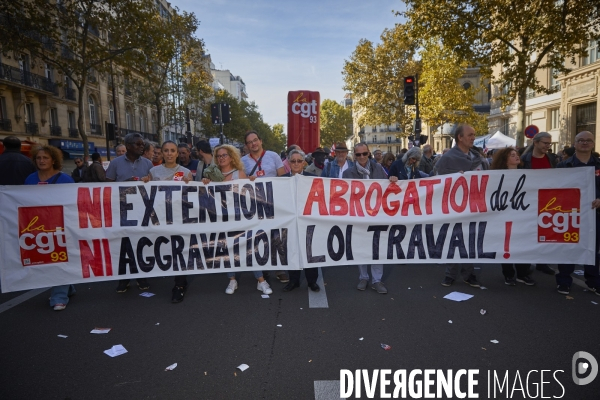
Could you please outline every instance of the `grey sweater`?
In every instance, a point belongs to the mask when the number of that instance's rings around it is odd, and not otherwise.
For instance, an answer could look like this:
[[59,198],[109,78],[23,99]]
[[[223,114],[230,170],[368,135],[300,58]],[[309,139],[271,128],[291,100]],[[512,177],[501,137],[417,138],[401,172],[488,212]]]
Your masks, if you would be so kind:
[[473,171],[478,169],[487,170],[489,169],[489,165],[486,159],[479,154],[479,152],[474,149],[470,150],[469,154],[464,153],[456,146],[454,146],[437,161],[434,168],[434,173],[437,175],[442,175],[468,171]]
[[[388,179],[388,177],[381,165],[371,160],[370,160],[368,164],[369,169],[371,172],[369,175],[369,179]],[[350,179],[363,179],[363,176],[359,173],[355,163],[355,165],[351,167],[344,171],[342,177]]]

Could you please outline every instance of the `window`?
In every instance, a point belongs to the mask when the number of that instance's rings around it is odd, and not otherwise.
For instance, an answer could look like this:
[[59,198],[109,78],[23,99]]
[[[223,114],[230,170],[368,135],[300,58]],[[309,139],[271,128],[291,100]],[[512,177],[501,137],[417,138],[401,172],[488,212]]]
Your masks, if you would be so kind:
[[390,136],[387,137],[387,142],[390,143],[391,143],[392,139],[392,137]]
[[532,124],[532,114],[530,113],[528,114],[526,114],[525,122],[525,126],[533,125]]
[[527,99],[534,98],[536,95],[535,89],[527,88],[526,93],[526,97]]
[[392,147],[390,146],[388,146],[387,151],[387,152],[391,152]]
[[[97,117],[95,104],[93,99],[90,95],[88,98],[89,108],[89,112],[90,124],[96,125],[97,121]],[[92,130],[96,129],[92,126]]]
[[0,121],[7,119],[8,119],[7,113],[6,110],[6,101],[4,97],[0,97]]
[[377,135],[373,135],[372,137],[373,139],[373,143],[376,143],[377,141]]
[[156,133],[156,115],[152,115],[152,129],[151,133]]
[[45,75],[49,82],[54,82],[54,71],[52,66],[48,64],[45,64]]
[[50,111],[50,125],[51,127],[55,127],[59,126],[58,117],[58,113],[56,108],[51,108]]
[[68,124],[69,129],[77,129],[77,125],[74,112],[68,112]]
[[506,135],[508,136],[509,132],[509,125],[510,119],[508,118],[506,118],[501,120],[501,132]]
[[35,123],[34,104],[32,103],[26,103],[25,108],[25,121],[30,124]]
[[114,107],[112,102],[110,102],[109,105],[109,122],[113,124],[115,123]]
[[133,130],[133,122],[132,118],[131,111],[128,107],[126,110],[126,121],[127,129],[129,130]]
[[599,60],[600,59],[599,55],[599,51],[598,40],[591,40],[588,42],[588,46],[586,49],[587,54],[583,59],[583,65],[587,65],[595,62]]
[[550,71],[550,89],[557,91],[561,90],[560,82],[557,81],[557,78],[560,73],[559,71],[553,68]]
[[550,112],[551,118],[550,125],[551,129],[559,129],[560,125],[560,110],[561,109],[557,108],[556,109],[552,109]]
[[472,87],[471,83],[467,82],[462,85],[465,90],[468,90]]
[[144,117],[142,112],[140,112],[139,121],[140,131],[142,132],[146,132],[145,121]]

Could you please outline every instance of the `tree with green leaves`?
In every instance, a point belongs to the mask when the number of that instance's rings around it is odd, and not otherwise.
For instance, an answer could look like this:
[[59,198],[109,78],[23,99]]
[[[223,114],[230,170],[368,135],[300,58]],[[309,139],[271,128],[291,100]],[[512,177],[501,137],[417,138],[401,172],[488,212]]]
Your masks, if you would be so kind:
[[441,39],[445,48],[451,49],[462,59],[468,60],[474,65],[489,66],[488,73],[491,77],[491,67],[497,66],[499,71],[492,77],[492,84],[505,89],[498,99],[505,106],[516,101],[518,107],[517,124],[517,146],[524,146],[523,134],[525,122],[526,93],[528,88],[546,94],[553,92],[536,78],[536,71],[546,68],[567,72],[563,61],[586,54],[582,44],[600,35],[600,3],[596,0],[520,0],[406,0],[407,10],[399,13],[407,18],[413,37],[429,40]]
[[12,0],[0,2],[0,14],[3,20],[0,24],[0,35],[3,53],[12,52],[13,56],[25,50],[30,52],[32,59],[50,64],[70,80],[77,89],[78,113],[77,125],[83,142],[85,155],[88,156],[88,140],[84,126],[84,100],[87,86],[93,71],[99,74],[108,73],[111,66],[110,61],[124,65],[129,64],[136,56],[135,51],[141,48],[152,29],[152,24],[157,13],[154,2],[150,0],[62,0],[58,2],[43,0]]
[[416,42],[409,36],[407,26],[398,23],[393,29],[385,29],[381,36],[381,43],[376,45],[365,39],[361,40],[349,59],[344,62],[343,72],[344,84],[343,89],[353,94],[353,109],[359,116],[357,121],[360,126],[399,123],[403,127],[409,124],[412,118],[410,113],[406,112],[403,100],[403,78],[420,72],[420,66],[414,59],[417,49]]
[[322,101],[320,111],[320,143],[322,147],[330,146],[334,143],[339,142],[344,142],[352,133],[352,114],[351,109],[343,107],[342,105],[330,99],[326,99]]
[[440,41],[432,39],[424,43],[420,52],[422,71],[418,81],[419,93],[420,117],[430,126],[438,126],[447,122],[462,123],[467,123],[477,128],[480,133],[487,132],[487,119],[485,115],[478,114],[472,106],[476,103],[475,94],[479,88],[473,87],[466,89],[461,85],[459,81],[468,66],[467,62],[459,57],[450,49],[444,48]]

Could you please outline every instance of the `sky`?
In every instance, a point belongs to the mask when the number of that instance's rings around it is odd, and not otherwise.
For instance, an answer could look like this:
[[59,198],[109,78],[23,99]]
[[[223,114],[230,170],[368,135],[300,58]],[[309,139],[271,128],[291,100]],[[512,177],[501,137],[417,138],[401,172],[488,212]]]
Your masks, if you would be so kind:
[[393,10],[404,10],[404,3],[400,0],[376,0],[372,1],[356,0],[304,0],[300,1],[278,0],[174,0],[171,4],[181,10],[195,13],[200,23],[196,36],[204,40],[206,49],[217,69],[229,69],[234,76],[240,76],[246,85],[249,100],[257,104],[265,122],[271,125],[278,123],[287,124],[287,92],[297,90],[319,91],[321,100],[330,99],[340,102],[344,96],[342,71],[344,63],[351,56],[361,37],[377,43],[384,28],[391,28],[402,19],[394,15]]

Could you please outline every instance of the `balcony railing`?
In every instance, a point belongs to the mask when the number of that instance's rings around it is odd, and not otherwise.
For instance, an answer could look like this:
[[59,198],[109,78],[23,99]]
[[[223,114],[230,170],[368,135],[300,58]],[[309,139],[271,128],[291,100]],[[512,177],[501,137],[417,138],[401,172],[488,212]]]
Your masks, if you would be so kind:
[[69,137],[72,138],[79,138],[80,135],[79,134],[78,129],[74,128],[70,128],[68,129],[69,133]]
[[378,140],[374,139],[368,143],[377,144],[397,144],[401,143],[401,140],[398,138],[392,138],[392,139],[388,141],[387,139],[383,140]]
[[12,131],[12,127],[11,120],[7,119],[0,119],[0,130],[5,131]]
[[6,64],[0,64],[0,79],[6,80],[49,92],[58,95],[58,85],[46,77],[32,73],[28,71],[22,70],[19,68],[13,67]]
[[90,126],[91,134],[97,136],[102,136],[102,129],[101,125],[92,123],[90,123]]
[[53,136],[62,136],[62,131],[60,126],[52,126],[51,124],[50,129],[50,135]]
[[39,131],[37,123],[27,123],[25,124],[26,128],[26,133],[32,134],[33,135],[37,135]]
[[76,98],[75,89],[65,87],[65,98],[69,100],[75,101],[77,100]]

